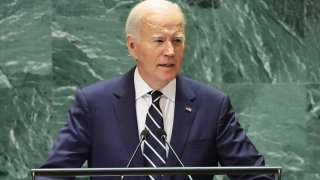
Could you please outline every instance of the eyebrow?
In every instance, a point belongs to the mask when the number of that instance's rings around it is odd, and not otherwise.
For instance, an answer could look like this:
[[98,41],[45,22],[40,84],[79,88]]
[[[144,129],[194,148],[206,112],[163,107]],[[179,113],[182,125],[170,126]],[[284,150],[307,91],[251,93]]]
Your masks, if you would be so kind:
[[[181,39],[185,38],[185,35],[183,33],[179,33],[172,38],[181,38]],[[154,34],[156,35],[152,35],[152,37],[153,39],[162,38],[165,36],[161,34]]]
[[176,36],[175,37],[175,38],[179,38],[184,39],[185,38],[184,34],[180,33],[182,34],[180,34]]
[[152,35],[153,40],[154,39],[158,38],[162,38],[164,36],[160,34],[154,34],[156,35]]

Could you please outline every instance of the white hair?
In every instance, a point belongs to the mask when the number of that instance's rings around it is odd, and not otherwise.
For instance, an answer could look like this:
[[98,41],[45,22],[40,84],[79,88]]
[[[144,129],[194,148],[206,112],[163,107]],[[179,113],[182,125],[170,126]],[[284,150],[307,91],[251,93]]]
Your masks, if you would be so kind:
[[126,34],[130,34],[135,38],[139,38],[140,30],[140,24],[142,20],[150,11],[155,10],[160,8],[169,9],[176,9],[181,14],[182,20],[182,24],[184,27],[184,16],[182,11],[179,5],[175,3],[165,0],[145,0],[140,2],[136,5],[133,8],[130,12],[126,22],[126,28],[125,26]]

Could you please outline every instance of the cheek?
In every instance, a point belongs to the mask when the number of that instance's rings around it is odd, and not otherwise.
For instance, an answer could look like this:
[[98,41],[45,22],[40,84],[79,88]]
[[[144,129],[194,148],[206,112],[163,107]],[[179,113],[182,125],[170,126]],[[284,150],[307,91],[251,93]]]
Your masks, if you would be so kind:
[[155,56],[151,53],[145,53],[140,61],[140,64],[148,71],[153,71],[155,66],[157,65],[157,61],[154,59],[156,59]]
[[176,60],[180,62],[183,61],[184,52],[182,51],[177,51],[176,54]]
[[182,56],[184,52],[184,48],[179,46],[180,47],[176,47],[175,50],[175,52],[180,55],[181,54]]

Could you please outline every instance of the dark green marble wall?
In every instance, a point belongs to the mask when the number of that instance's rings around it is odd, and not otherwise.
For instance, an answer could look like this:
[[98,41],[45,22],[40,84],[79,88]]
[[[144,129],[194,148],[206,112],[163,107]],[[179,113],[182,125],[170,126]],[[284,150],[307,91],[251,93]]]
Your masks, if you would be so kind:
[[[190,77],[217,87],[230,95],[239,119],[247,131],[249,136],[266,159],[268,166],[283,166],[283,178],[293,180],[309,180],[320,179],[320,47],[320,0],[297,0],[293,1],[261,0],[178,0],[187,16],[187,43],[183,74]],[[58,129],[65,122],[67,109],[72,101],[75,90],[88,84],[126,72],[134,63],[127,55],[123,30],[127,14],[136,1],[105,0],[0,0],[0,7],[0,180],[30,179],[29,169],[37,167],[46,157]]]

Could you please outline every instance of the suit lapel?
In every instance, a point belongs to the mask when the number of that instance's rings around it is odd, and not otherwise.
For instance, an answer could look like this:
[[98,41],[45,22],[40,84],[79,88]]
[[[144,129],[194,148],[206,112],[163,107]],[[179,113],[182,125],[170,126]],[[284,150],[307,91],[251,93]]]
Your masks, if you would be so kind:
[[[124,75],[120,81],[118,88],[114,90],[114,94],[118,99],[114,103],[114,108],[116,115],[117,119],[119,123],[121,133],[125,142],[129,157],[131,157],[139,141],[138,129],[137,124],[135,99],[134,78],[134,68]],[[140,167],[144,165],[142,154],[138,151],[135,157],[132,162],[131,166]]]
[[[194,92],[191,89],[185,82],[186,80],[179,76],[177,78],[176,94],[175,109],[174,121],[171,139],[170,143],[176,152],[180,159],[185,148],[193,122],[195,113],[196,111],[196,107],[194,107],[193,101],[195,98]],[[166,165],[169,167],[173,167],[180,166],[174,154],[170,150],[168,157]]]
[[[114,94],[118,99],[114,102],[114,108],[118,122],[119,122],[120,130],[127,148],[129,157],[132,155],[139,141],[137,122],[136,115],[135,99],[134,78],[134,68],[124,75],[120,81],[120,85],[115,89]],[[174,121],[171,139],[171,144],[174,149],[179,157],[181,158],[186,145],[193,122],[196,109],[194,106],[193,101],[195,97],[194,93],[190,87],[186,84],[186,80],[179,76],[177,77],[175,109]],[[166,164],[169,167],[173,167],[180,166],[174,154],[170,150]],[[132,163],[132,167],[144,167],[144,162],[142,153],[138,152]],[[165,180],[170,177],[165,176]]]

